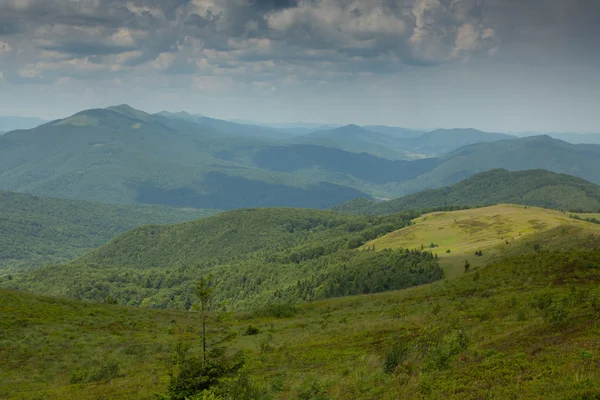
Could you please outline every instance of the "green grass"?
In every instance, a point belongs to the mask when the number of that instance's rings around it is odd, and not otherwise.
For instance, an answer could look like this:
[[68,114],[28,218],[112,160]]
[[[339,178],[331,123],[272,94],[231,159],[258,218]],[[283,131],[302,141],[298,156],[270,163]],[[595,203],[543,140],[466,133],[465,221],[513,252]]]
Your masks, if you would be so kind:
[[[230,346],[247,350],[249,362],[245,372],[274,399],[317,398],[315,393],[321,392],[324,399],[594,399],[600,395],[600,237],[578,226],[560,227],[523,238],[515,251],[487,266],[449,280],[400,291],[333,299],[298,306],[295,315],[283,318],[237,313],[228,318],[240,335]],[[193,312],[148,310],[55,299],[2,290],[0,306],[0,397],[10,399],[100,399],[104,398],[143,399],[164,391],[168,380],[168,359],[179,336],[177,326],[189,331],[188,339],[198,347],[199,326]],[[94,370],[111,362],[119,365],[117,376],[96,382],[70,384],[73,374]],[[249,325],[257,327],[260,333],[250,336],[242,335]],[[390,366],[399,360],[399,366],[384,372],[385,359]]]
[[[527,206],[504,204],[480,208],[448,212],[436,212],[424,215],[414,220],[414,224],[367,243],[364,247],[375,246],[376,250],[404,248],[415,249],[423,248],[438,255],[442,265],[446,267],[446,272],[451,276],[458,274],[466,260],[477,265],[482,265],[489,261],[491,257],[506,251],[510,246],[514,247],[522,240],[533,234],[547,231],[563,225],[583,228],[592,232],[600,233],[600,226],[583,221],[575,220],[563,212]],[[475,257],[475,251],[483,251],[483,257]],[[436,247],[430,248],[432,242]]]

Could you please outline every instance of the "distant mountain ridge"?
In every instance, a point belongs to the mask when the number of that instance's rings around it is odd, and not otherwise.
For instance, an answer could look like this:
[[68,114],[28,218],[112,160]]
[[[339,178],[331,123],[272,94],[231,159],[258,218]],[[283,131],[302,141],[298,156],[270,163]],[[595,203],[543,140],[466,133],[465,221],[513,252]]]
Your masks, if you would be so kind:
[[502,169],[494,169],[471,177],[451,186],[424,191],[396,199],[377,203],[364,199],[359,199],[334,207],[334,210],[360,214],[386,214],[399,212],[411,209],[424,209],[449,206],[480,206],[509,203],[580,212],[600,212],[600,186],[570,175],[554,173],[546,170],[529,170],[512,172]]
[[[290,207],[329,208],[357,197],[386,199],[453,184],[478,173],[498,168],[510,170],[545,169],[580,177],[600,184],[600,145],[574,145],[544,136],[519,138],[470,130],[436,131],[409,138],[374,132],[354,125],[292,137],[273,128],[251,126],[182,113],[149,114],[126,105],[102,109],[85,110],[67,118],[49,122],[33,129],[14,131],[0,136],[0,189],[49,196],[114,203],[135,204],[143,203],[200,208],[230,209],[252,207]],[[436,157],[419,158],[456,146],[461,142],[480,141]]]
[[407,145],[412,151],[438,155],[447,153],[468,145],[478,143],[493,142],[510,139],[517,139],[513,136],[504,134],[486,132],[474,129],[438,129],[433,131],[425,133],[419,137],[407,139]]
[[385,134],[374,132],[356,125],[348,125],[343,127],[327,130],[317,131],[291,139],[291,144],[302,144],[329,147],[355,153],[368,153],[383,158],[394,160],[402,160],[411,158],[407,151],[404,149],[403,140]]

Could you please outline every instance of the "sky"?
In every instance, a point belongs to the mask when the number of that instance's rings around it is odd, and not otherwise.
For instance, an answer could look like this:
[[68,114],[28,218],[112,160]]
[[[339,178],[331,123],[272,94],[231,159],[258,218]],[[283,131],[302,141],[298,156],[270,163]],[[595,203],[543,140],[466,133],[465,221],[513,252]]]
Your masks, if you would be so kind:
[[34,116],[49,119],[62,118],[81,110],[125,103],[148,112],[183,110],[219,118],[269,122],[313,122],[335,124],[382,124],[424,129],[470,127],[500,132],[600,132],[600,1],[596,0],[0,0],[0,115]]

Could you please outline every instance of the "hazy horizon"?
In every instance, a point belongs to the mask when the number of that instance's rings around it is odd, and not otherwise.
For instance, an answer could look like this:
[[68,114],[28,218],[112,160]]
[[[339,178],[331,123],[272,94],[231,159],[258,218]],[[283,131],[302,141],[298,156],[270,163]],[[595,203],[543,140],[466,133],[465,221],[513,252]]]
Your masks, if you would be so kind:
[[228,120],[240,119],[260,123],[294,123],[298,121],[328,125],[385,125],[424,130],[439,128],[473,128],[493,132],[520,133],[569,132],[600,133],[600,54],[597,50],[600,42],[600,2],[589,0],[566,2],[562,0],[397,0],[393,1],[291,0],[185,0],[79,1],[7,0],[0,3],[0,107],[4,115],[60,119],[82,110],[125,103],[153,114],[162,110],[185,111]]

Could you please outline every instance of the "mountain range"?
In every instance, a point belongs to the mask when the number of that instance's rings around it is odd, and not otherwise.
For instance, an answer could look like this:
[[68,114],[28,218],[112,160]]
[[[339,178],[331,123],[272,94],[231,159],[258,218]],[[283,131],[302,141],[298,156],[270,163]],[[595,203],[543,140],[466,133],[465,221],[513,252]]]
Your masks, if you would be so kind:
[[510,170],[543,169],[577,176],[600,184],[600,145],[575,145],[545,136],[521,138],[472,130],[439,130],[418,135],[399,128],[371,128],[379,132],[353,125],[299,135],[269,127],[242,124],[183,113],[160,113],[152,115],[125,105],[103,109],[86,110],[67,118],[50,122],[32,129],[13,131],[0,137],[0,189],[46,196],[125,204],[154,204],[223,210],[248,207],[294,207],[329,208],[354,198],[387,199],[452,184],[475,174],[498,168]]

